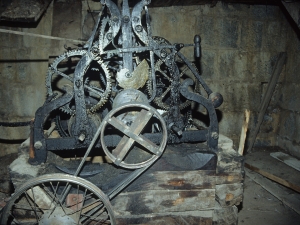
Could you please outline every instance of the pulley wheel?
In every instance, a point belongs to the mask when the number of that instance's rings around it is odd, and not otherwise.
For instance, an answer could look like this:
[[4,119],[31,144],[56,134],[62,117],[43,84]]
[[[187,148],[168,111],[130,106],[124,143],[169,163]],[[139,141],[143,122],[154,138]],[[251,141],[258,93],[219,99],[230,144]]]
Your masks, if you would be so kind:
[[[102,126],[100,134],[102,148],[106,154],[116,165],[130,169],[135,169],[144,167],[149,165],[161,156],[164,150],[167,142],[167,131],[165,122],[157,110],[150,106],[142,103],[131,102],[118,107],[109,112],[102,122]],[[108,147],[105,143],[105,137],[116,135],[121,136],[121,139],[114,149]],[[145,136],[150,133],[159,139],[154,143]]]

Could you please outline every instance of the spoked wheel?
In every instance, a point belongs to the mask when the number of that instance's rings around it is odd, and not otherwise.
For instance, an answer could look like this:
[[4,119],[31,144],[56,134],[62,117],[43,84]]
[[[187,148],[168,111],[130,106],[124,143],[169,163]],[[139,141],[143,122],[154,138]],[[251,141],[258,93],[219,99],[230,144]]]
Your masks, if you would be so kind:
[[[166,125],[163,119],[156,109],[148,105],[140,103],[127,103],[116,108],[109,112],[103,121],[100,135],[102,147],[108,157],[117,165],[125,168],[132,169],[142,168],[151,164],[157,159],[158,159],[163,152],[165,148],[167,140],[167,132]],[[114,149],[109,149],[105,141],[106,134],[120,136],[121,140]],[[153,142],[146,137],[146,133],[151,133],[156,135],[157,139],[156,143]]]
[[102,224],[108,225],[109,224],[114,225],[115,221],[111,204],[105,194],[97,187],[88,181],[78,177],[64,174],[49,174],[31,179],[21,186],[14,194],[3,210],[1,218],[1,224],[24,224],[28,225],[39,224],[45,224],[47,225],[54,224],[75,225],[73,224],[82,225],[87,224],[91,225]]

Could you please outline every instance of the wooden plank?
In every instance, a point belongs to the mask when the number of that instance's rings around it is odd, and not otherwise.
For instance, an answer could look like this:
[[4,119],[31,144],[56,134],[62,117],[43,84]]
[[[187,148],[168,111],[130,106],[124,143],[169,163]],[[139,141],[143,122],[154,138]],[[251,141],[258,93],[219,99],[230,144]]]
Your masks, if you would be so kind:
[[215,188],[215,184],[227,184],[242,183],[244,179],[242,172],[222,173],[215,174],[215,171],[208,170],[190,171],[152,171],[150,170],[135,180],[125,191],[130,192],[142,190],[181,190],[202,189],[206,189]]
[[154,225],[160,225],[164,224],[171,225],[188,225],[186,224],[193,225],[212,225],[212,220],[213,212],[214,211],[211,210],[207,211],[202,211],[180,212],[173,212],[172,214],[168,213],[161,213],[157,214],[155,213],[149,214],[133,215],[123,216],[116,215],[116,221],[118,225]]
[[202,210],[209,210],[214,208],[215,204],[215,189],[200,189],[196,190],[171,190],[157,191],[149,190],[145,191],[125,192],[120,193],[116,198],[112,200],[113,207],[118,215],[137,215],[142,214],[161,213],[180,212]]
[[299,214],[300,214],[300,194],[296,192],[295,192],[290,189],[271,181],[271,180],[267,179],[263,176],[248,169],[245,169],[246,173],[246,177],[247,176],[277,198],[281,201],[287,206],[294,210],[295,211]]
[[298,192],[300,192],[300,172],[282,163],[270,156],[270,151],[258,151],[260,152],[255,152],[247,154],[246,157],[245,162],[246,160],[245,167],[246,167],[272,180],[292,189]]
[[180,190],[203,189],[210,189],[215,187],[216,176],[214,171],[155,171],[152,173],[143,175],[136,180],[127,190],[131,191],[136,190]]
[[297,159],[289,155],[282,152],[273,152],[275,153],[270,153],[271,156],[276,159],[297,170],[300,171],[300,160]]
[[250,111],[247,109],[246,108],[244,115],[244,121],[241,132],[240,141],[238,151],[239,155],[243,155],[244,150],[244,146],[247,132],[248,128],[249,121],[250,115]]
[[286,62],[287,56],[286,52],[281,52],[279,55],[275,65],[273,69],[271,77],[265,94],[262,102],[261,103],[259,112],[258,119],[255,129],[250,138],[250,142],[249,146],[247,150],[249,152],[251,151],[255,141],[260,128],[260,126],[263,120],[264,115],[269,103],[275,88],[277,82],[283,68]]

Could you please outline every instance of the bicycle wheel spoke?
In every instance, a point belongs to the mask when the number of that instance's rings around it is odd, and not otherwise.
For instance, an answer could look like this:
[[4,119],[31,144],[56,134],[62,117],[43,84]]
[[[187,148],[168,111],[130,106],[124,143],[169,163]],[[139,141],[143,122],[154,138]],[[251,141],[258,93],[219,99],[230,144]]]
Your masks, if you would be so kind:
[[[37,221],[39,220],[36,210],[36,204],[34,204],[34,210]],[[33,189],[31,186],[31,190],[33,197],[34,203],[36,203],[35,195],[34,194]]]

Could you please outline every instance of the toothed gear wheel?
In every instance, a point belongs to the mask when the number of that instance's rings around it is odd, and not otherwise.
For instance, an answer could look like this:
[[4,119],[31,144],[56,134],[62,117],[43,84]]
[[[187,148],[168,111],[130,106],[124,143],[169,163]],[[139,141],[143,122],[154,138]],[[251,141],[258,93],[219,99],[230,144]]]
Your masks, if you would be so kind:
[[[63,84],[70,82],[73,84],[74,69],[77,64],[79,60],[83,55],[87,54],[87,50],[71,50],[57,57],[49,67],[47,73],[46,80],[47,96],[53,96],[55,91],[61,90],[55,86],[56,90],[53,89],[55,85],[59,86],[59,81]],[[111,77],[108,69],[101,59],[99,59],[96,61],[100,67],[102,71],[92,68],[91,71],[101,73],[104,75],[100,75],[105,77],[106,83],[107,84],[103,84],[103,77],[99,77],[102,82],[101,87],[97,87],[91,84],[89,84],[93,82],[88,79],[90,78],[85,78],[84,87],[85,91],[89,92],[89,94],[99,99],[96,104],[87,109],[88,112],[93,113],[97,111],[102,106],[107,102],[109,94],[111,93],[111,88],[112,86],[111,81]],[[76,110],[70,108],[69,103],[59,108],[63,112],[72,115],[76,114]],[[78,61],[72,61],[72,58],[78,58]],[[63,67],[64,71],[59,70]],[[105,88],[101,88],[102,84]]]
[[[160,108],[165,110],[169,110],[170,106],[168,102],[168,98],[167,96],[171,89],[171,87],[164,84],[169,83],[173,82],[172,81],[172,77],[168,74],[167,69],[168,71],[167,67],[161,59],[158,59],[155,63],[155,71],[156,75],[159,74],[159,77],[157,76],[155,77],[165,79],[164,80],[164,82],[158,83],[157,83],[157,87],[161,86],[165,85],[164,89],[161,93],[157,94],[158,97],[154,98],[153,102]],[[199,89],[199,83],[193,74],[192,74],[187,65],[181,66],[180,71],[180,77],[182,81],[186,78],[191,78],[196,82],[195,87],[193,91],[198,91]],[[161,37],[154,36],[153,39],[156,42],[161,45],[172,45],[167,40]],[[147,84],[147,89],[149,96],[152,96],[152,82],[151,75],[149,75],[149,78]],[[191,101],[185,99],[181,102],[179,106],[180,110],[181,110],[187,107],[191,104]],[[167,55],[171,53],[172,52],[168,49],[162,49],[162,53],[163,52]],[[177,64],[183,64],[184,64],[177,56],[175,59]],[[162,67],[166,67],[163,70]],[[189,74],[185,73],[188,72]],[[159,78],[157,81],[158,82]]]

